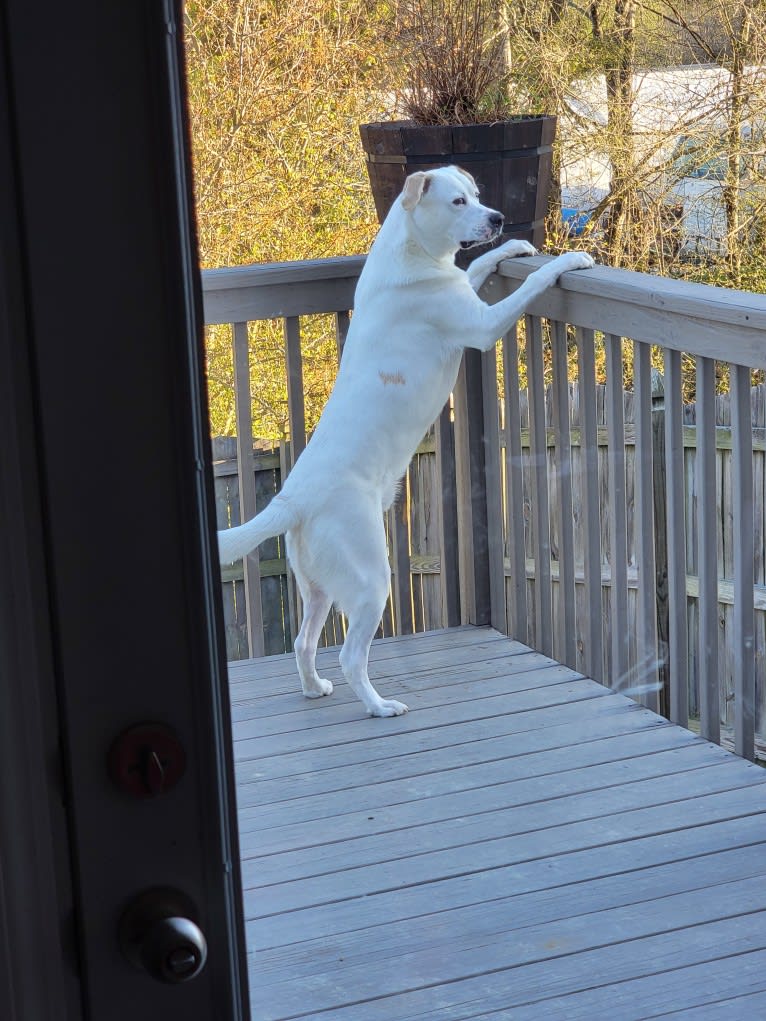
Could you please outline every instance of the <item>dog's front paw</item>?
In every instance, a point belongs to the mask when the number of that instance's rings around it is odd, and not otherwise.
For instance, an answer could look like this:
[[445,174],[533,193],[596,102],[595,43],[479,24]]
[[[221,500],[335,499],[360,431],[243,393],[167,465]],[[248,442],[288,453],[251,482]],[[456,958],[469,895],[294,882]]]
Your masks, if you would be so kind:
[[381,699],[378,705],[368,711],[370,715],[378,717],[386,717],[399,716],[408,712],[408,706],[395,700],[385,700]]
[[537,250],[528,242],[521,240],[510,240],[499,247],[496,252],[500,259],[507,258],[514,258],[524,256],[533,256],[537,254]]
[[588,254],[584,252],[568,252],[557,257],[555,263],[560,272],[565,272],[570,270],[594,268],[595,264],[595,260]]

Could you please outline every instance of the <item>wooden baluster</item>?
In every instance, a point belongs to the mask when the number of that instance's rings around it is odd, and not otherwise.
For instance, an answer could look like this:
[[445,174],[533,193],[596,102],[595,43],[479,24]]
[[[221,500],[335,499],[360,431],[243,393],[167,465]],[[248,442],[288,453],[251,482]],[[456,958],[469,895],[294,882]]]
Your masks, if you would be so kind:
[[611,686],[619,690],[630,686],[629,665],[628,594],[627,577],[627,525],[624,410],[622,340],[619,336],[607,335],[605,339],[607,371],[607,417],[609,473],[610,572],[611,576]]
[[526,344],[530,425],[530,459],[532,467],[533,506],[532,510],[533,546],[535,557],[534,589],[535,595],[535,647],[545,655],[552,656],[551,548],[550,533],[544,372],[543,361],[543,339],[541,319],[527,315],[526,320]]
[[735,753],[750,760],[754,760],[755,699],[754,557],[753,450],[750,369],[739,365],[730,365],[733,443],[734,591],[735,732]]
[[[237,439],[237,456],[240,492],[240,509],[241,521],[245,522],[254,516],[256,511],[249,359],[248,323],[240,322],[233,325],[235,396]],[[244,557],[243,565],[249,651],[251,657],[264,656],[263,622],[259,566],[259,552],[257,548]]]
[[687,568],[685,516],[685,476],[683,430],[683,414],[680,352],[668,349],[664,353],[665,378],[664,382],[667,521],[668,623],[670,692],[670,720],[682,726],[688,726],[688,621],[686,579]]
[[601,682],[604,677],[601,543],[598,465],[598,438],[594,331],[579,328],[576,332],[578,353],[582,473],[581,488],[586,596],[585,648],[585,664],[588,675]]
[[576,637],[575,556],[572,481],[572,464],[566,324],[554,321],[551,325],[552,337],[554,455],[557,489],[558,560],[559,574],[557,589],[557,659],[575,669],[576,665]]
[[698,358],[696,365],[696,401],[698,520],[699,632],[699,673],[700,731],[703,736],[716,743],[720,743],[720,694],[718,635],[719,629],[718,581],[719,573],[717,550],[716,511],[717,506],[716,483],[715,363],[708,358]]
[[635,541],[638,559],[637,648],[636,679],[639,701],[657,713],[660,709],[658,663],[656,574],[654,528],[651,351],[649,344],[634,342],[634,371],[636,415],[635,460],[635,499],[634,503]]

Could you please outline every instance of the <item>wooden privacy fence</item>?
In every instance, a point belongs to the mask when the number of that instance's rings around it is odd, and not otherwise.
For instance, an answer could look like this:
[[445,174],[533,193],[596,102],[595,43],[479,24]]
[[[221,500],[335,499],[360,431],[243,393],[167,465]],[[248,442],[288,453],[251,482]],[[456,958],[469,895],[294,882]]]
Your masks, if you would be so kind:
[[[399,633],[466,622],[489,623],[573,667],[619,688],[684,725],[697,715],[701,732],[714,741],[730,740],[738,752],[751,758],[766,726],[764,668],[766,637],[763,552],[764,424],[757,397],[751,412],[751,367],[766,368],[766,298],[602,268],[567,275],[536,302],[525,322],[526,389],[519,388],[519,353],[515,331],[489,354],[467,353],[453,398],[413,462],[400,501],[388,518],[393,590],[382,633]],[[300,350],[300,316],[332,312],[341,353],[361,258],[213,271],[204,274],[206,322],[233,324],[238,435],[216,468],[223,522],[253,515],[260,485],[275,491],[278,481],[257,482],[259,453],[253,453],[246,324],[255,319],[283,318],[292,448],[271,456],[282,477],[306,442]],[[264,593],[281,548],[262,547],[265,580],[258,582],[258,554],[246,558],[241,581],[224,572],[237,622],[231,651],[241,655],[249,632],[249,655],[288,648],[299,608],[288,578]],[[541,260],[507,261],[487,288],[489,301],[515,287]],[[693,411],[682,403],[681,352],[695,359],[697,400]],[[730,417],[713,392],[717,360],[731,364]],[[623,351],[633,347],[634,393],[623,393]],[[650,361],[659,348],[664,370],[664,395],[660,395]],[[596,352],[604,346],[607,385],[596,383]],[[342,635],[342,622],[332,617],[324,638],[333,643]],[[503,359],[504,400],[497,400],[497,358]],[[235,477],[231,453],[236,448],[239,470]],[[284,624],[280,638],[273,622],[278,615]],[[280,610],[263,613],[270,599]],[[577,386],[569,378],[575,361]]]
[[[412,462],[396,513],[406,518],[412,551],[407,569],[406,583],[411,587],[412,632],[418,632],[443,627],[443,603],[439,584],[440,556],[437,524],[438,502],[435,496],[436,466],[434,437],[430,433],[421,444]],[[283,536],[262,543],[259,553],[259,578],[264,655],[290,652],[297,629],[297,607],[285,556]],[[221,569],[224,616],[228,660],[245,659],[251,656],[244,567],[241,561]],[[237,458],[237,438],[217,437],[213,441],[217,528],[224,528],[241,522],[240,487]],[[254,444],[252,461],[256,507],[261,510],[281,487],[281,480],[290,461],[290,444],[261,441]],[[320,646],[338,645],[345,636],[345,619],[333,609],[320,637]],[[395,634],[393,598],[390,594],[379,632],[380,637]],[[400,566],[392,564],[392,593],[399,590],[396,573]],[[392,513],[386,521],[390,547]]]

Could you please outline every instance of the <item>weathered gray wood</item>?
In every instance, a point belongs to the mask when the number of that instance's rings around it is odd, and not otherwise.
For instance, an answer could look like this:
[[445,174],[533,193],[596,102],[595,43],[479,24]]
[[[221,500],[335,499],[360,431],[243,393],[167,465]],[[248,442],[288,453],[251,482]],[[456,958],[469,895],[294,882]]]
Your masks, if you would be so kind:
[[665,379],[664,383],[667,515],[667,562],[669,617],[670,713],[670,719],[682,726],[688,725],[688,647],[684,481],[684,453],[682,425],[681,357],[678,352],[666,349],[664,353]]
[[[357,838],[360,832],[366,831],[365,840],[369,843],[380,835],[392,833],[406,826],[420,827],[465,818],[466,813],[481,827],[484,814],[558,798],[573,798],[619,786],[618,778],[629,771],[632,783],[667,777],[668,772],[686,775],[710,764],[709,750],[697,742],[687,742],[684,747],[623,760],[619,770],[612,761],[602,766],[592,765],[579,769],[568,767],[557,774],[547,774],[521,779],[513,769],[509,778],[490,774],[486,767],[482,772],[487,778],[484,784],[477,783],[470,798],[464,789],[439,795],[426,787],[420,797],[397,802],[394,806],[380,805],[370,819],[371,804],[364,798],[364,808],[353,811],[348,804],[336,814],[336,826],[325,837],[328,848],[338,842]],[[294,848],[311,846],[315,865],[319,861],[317,816],[304,820],[295,820],[292,805],[287,804],[285,811],[271,822],[268,832],[262,831],[256,815],[250,827],[244,826],[240,829],[245,857],[251,858],[292,853]],[[288,874],[291,859],[286,859],[285,866]],[[257,834],[251,838],[243,835],[250,832]],[[373,826],[363,826],[372,821]]]
[[389,518],[391,525],[391,540],[393,576],[392,582],[394,614],[396,633],[400,635],[411,634],[413,630],[413,612],[412,589],[410,570],[410,537],[407,495],[407,476],[405,476],[402,487],[389,512]]
[[352,307],[357,280],[365,261],[361,256],[203,270],[202,275],[205,324],[274,319],[338,311],[343,313]]
[[660,708],[658,668],[656,574],[654,536],[653,464],[651,356],[650,346],[635,342],[634,347],[634,365],[636,421],[635,496],[635,542],[638,554],[639,574],[637,628],[637,668],[634,686],[640,701],[657,713]]
[[[286,574],[287,608],[288,627],[291,637],[297,636],[302,618],[302,601],[296,578],[293,572],[289,568]],[[280,448],[280,468],[282,481],[286,478],[294,463],[295,458],[292,456],[291,443],[281,443]]]
[[[249,925],[251,942],[257,948],[259,973],[265,981],[278,977],[291,962],[296,977],[311,974],[322,966],[311,951],[318,948],[321,937],[327,940],[336,961],[350,964],[364,959],[364,944],[374,938],[382,958],[440,946],[445,927],[463,937],[505,933],[581,916],[584,900],[591,912],[631,906],[639,914],[646,903],[650,912],[658,907],[654,902],[665,896],[678,897],[678,905],[705,885],[718,886],[722,875],[732,884],[753,878],[760,873],[751,850],[736,848],[730,851],[720,851],[685,862],[669,862],[648,870],[606,876],[598,880],[586,878],[579,884],[571,871],[563,877],[567,881],[549,890],[540,875],[537,884],[529,883],[529,892],[505,875],[501,875],[494,891],[489,889],[486,876],[467,877],[466,885],[475,900],[469,901],[464,890],[446,889],[429,903],[412,891],[407,899],[413,916],[401,918],[384,915],[376,926],[371,918],[365,928],[352,929],[341,905],[328,905],[328,913],[334,916],[323,937],[312,936],[317,927],[311,909],[301,912],[307,927],[305,939],[315,944],[296,955],[282,939],[289,938],[289,928],[280,926],[281,931],[258,934],[258,926]],[[430,910],[441,903],[442,910]]]
[[697,456],[698,522],[698,547],[697,554],[699,585],[699,685],[701,734],[713,741],[720,741],[720,728],[718,652],[718,558],[716,542],[716,487],[715,386],[715,364],[708,359],[699,357],[696,362]]
[[[624,699],[485,629],[459,629],[450,655],[451,632],[373,643],[371,672],[383,666],[414,708],[398,721],[339,719],[347,710],[330,699],[289,709],[276,668],[260,701],[265,714],[239,719],[234,703],[245,902],[255,1016],[262,1020],[317,1016],[348,1021],[498,1017],[634,1018],[695,1009],[725,998],[735,1004],[766,988],[766,829],[766,773]],[[232,669],[252,679],[234,686],[258,704],[256,661]]]
[[750,370],[740,365],[730,365],[732,405],[734,494],[733,505],[735,526],[734,539],[734,580],[735,590],[734,613],[735,687],[735,751],[747,759],[754,759],[755,703],[755,645],[753,599],[753,566],[754,562],[752,429],[750,399]]
[[341,360],[350,324],[350,315],[348,311],[343,311],[335,313],[335,328],[337,352],[339,362]]
[[284,332],[287,375],[288,413],[290,436],[290,461],[292,466],[306,446],[306,433],[300,325],[298,317],[289,317],[284,320],[283,328]]
[[[375,914],[371,927],[377,938],[385,938],[386,927],[423,917],[426,921],[436,905],[456,910],[478,904],[490,905],[503,896],[513,906],[509,915],[522,926],[560,917],[578,913],[585,904],[595,909],[622,896],[623,902],[634,903],[642,897],[637,882],[660,896],[668,891],[701,890],[715,882],[716,864],[720,875],[745,876],[761,873],[751,840],[759,838],[751,818],[710,825],[702,831],[681,831],[669,842],[664,836],[640,838],[635,842],[610,845],[608,858],[593,849],[524,862],[492,870],[481,870],[420,886],[403,887],[394,898],[381,893],[369,903]],[[261,923],[250,921],[247,925],[249,946],[261,949],[288,947],[299,930],[302,940],[341,938],[345,932],[356,931],[363,938],[359,950],[368,945],[359,928],[360,903],[352,899],[301,910],[293,915],[271,916],[267,931]],[[736,843],[731,849],[724,844],[726,831]],[[566,900],[571,896],[574,908],[567,911]],[[641,861],[640,871],[634,871],[635,861]],[[706,865],[713,865],[713,872],[707,872]],[[689,841],[696,836],[696,846]]]
[[[490,976],[499,965],[506,971],[503,984],[510,992],[515,974],[514,1004],[536,1002],[542,1007],[547,996],[564,993],[584,994],[592,1005],[592,975],[578,970],[574,954],[596,960],[600,936],[609,941],[646,941],[646,948],[672,945],[671,920],[659,901],[645,901],[639,914],[623,906],[605,910],[600,918],[584,916],[559,922],[562,946],[550,939],[550,927],[544,924],[528,926],[520,943],[506,937],[493,955],[485,945],[490,934],[480,920],[465,912],[468,930],[465,936],[455,934],[450,963],[443,959],[435,965],[431,948],[412,948],[408,956],[408,976],[384,968],[376,975],[367,962],[342,959],[342,968],[332,968],[334,979],[323,981],[319,973],[309,981],[298,979],[291,994],[286,992],[286,1002],[280,1002],[279,990],[266,986],[259,1000],[273,1018],[294,1016],[310,989],[315,1010],[333,1012],[342,1005],[338,987],[355,988],[360,998],[377,1000],[381,1008],[385,997],[402,993],[412,1001],[412,990],[424,987],[425,977],[453,983],[456,974],[466,983]],[[690,945],[680,961],[687,965],[705,959],[700,949],[709,947],[714,934],[728,933],[734,929],[721,904],[724,894],[718,890],[709,902],[699,903],[692,894],[678,894],[671,898],[680,922],[702,928],[699,941],[690,940]],[[608,981],[624,981],[654,973],[646,958],[603,952],[605,973],[598,976]],[[464,1019],[465,1001],[448,988],[433,989],[433,1008],[450,1012],[438,1015]],[[747,894],[757,886],[751,878],[732,884],[728,891],[741,907]],[[560,982],[544,976],[545,964],[569,957],[559,963]],[[754,928],[761,938],[766,928],[766,910],[754,917]],[[514,933],[495,914],[496,935]],[[630,1017],[641,1018],[626,998],[618,997],[616,1002],[631,1010]],[[735,943],[742,953],[748,949],[744,933]],[[538,1017],[528,1007],[523,1013],[528,1017]],[[383,958],[397,956],[383,948]],[[763,906],[763,893],[754,902]]]
[[522,641],[528,641],[527,626],[528,608],[525,564],[524,511],[519,374],[518,363],[518,343],[517,326],[515,325],[503,340],[502,350],[504,373],[505,416],[503,437],[505,445],[505,471],[508,547],[511,581],[508,604],[509,631],[512,636]]
[[668,597],[668,549],[667,518],[668,512],[664,384],[662,373],[651,369],[652,437],[652,475],[655,567],[656,627],[659,712],[668,717],[670,710],[669,627],[670,611]]
[[580,419],[584,449],[584,463],[581,474],[581,500],[583,519],[583,555],[586,592],[586,672],[595,679],[602,682],[604,675],[603,657],[600,516],[598,492],[598,459],[594,331],[579,329],[576,331],[580,388]]
[[570,427],[570,407],[568,374],[567,327],[562,322],[551,323],[553,384],[552,396],[555,445],[554,463],[556,476],[559,546],[558,550],[559,574],[557,589],[558,623],[557,630],[558,659],[576,669],[575,575],[575,549],[573,525],[572,463]]
[[465,350],[454,393],[455,427],[456,477],[458,500],[458,526],[460,565],[460,600],[463,623],[489,624],[491,613],[490,598],[489,549],[486,476],[485,469],[483,380],[486,374],[481,359],[493,357],[493,353],[483,354],[476,350]]
[[[339,816],[354,810],[354,805],[364,805],[367,811],[396,804],[414,803],[426,798],[443,797],[507,782],[534,778],[543,783],[542,777],[562,777],[569,771],[582,771],[582,780],[587,780],[588,771],[595,769],[609,780],[633,767],[618,764],[637,757],[645,758],[647,769],[657,753],[704,748],[690,733],[679,728],[643,726],[606,737],[597,731],[593,740],[578,745],[548,746],[544,750],[514,749],[514,755],[505,754],[498,743],[493,758],[467,756],[459,770],[453,770],[454,752],[449,749],[435,750],[421,770],[420,755],[415,763],[405,754],[367,767],[367,782],[356,785],[356,800],[350,805],[347,788],[340,786],[341,777],[338,771],[322,769],[302,784],[298,797],[292,780],[289,792],[285,783],[271,782],[271,800],[242,801],[241,795],[260,795],[254,783],[240,783],[238,800],[240,833],[257,830],[266,838],[273,827],[318,820],[330,815]],[[397,779],[395,793],[387,786],[394,774]],[[385,770],[385,784],[377,776],[378,767]],[[258,848],[266,846],[259,840]]]
[[[531,782],[516,789],[525,800],[498,805],[490,798],[463,799],[462,813],[442,818],[428,819],[428,805],[422,805],[422,823],[416,825],[419,855],[445,856],[444,848],[455,850],[460,847],[481,853],[482,845],[500,841],[507,842],[518,836],[522,840],[532,832],[549,837],[552,829],[573,831],[584,822],[591,822],[595,832],[602,828],[604,818],[625,820],[626,813],[633,813],[644,828],[649,820],[664,818],[668,804],[683,812],[694,798],[712,798],[730,793],[732,786],[741,782],[741,766],[732,759],[685,772],[610,786],[604,789],[565,794],[548,800],[541,785]],[[267,887],[277,883],[296,884],[311,877],[335,875],[364,866],[378,870],[378,878],[393,871],[394,863],[402,856],[403,846],[388,830],[362,832],[352,825],[349,830],[338,818],[326,843],[306,845],[305,838],[291,850],[260,854],[257,833],[242,836],[243,882],[247,888]],[[400,811],[404,829],[412,826],[411,812]],[[762,786],[763,778],[752,777],[745,786]],[[421,881],[426,872],[417,869]],[[528,799],[520,792],[529,791]]]
[[[590,270],[566,273],[529,307],[530,314],[567,322],[580,326],[651,343],[661,342],[663,346],[687,353],[692,345],[694,353],[714,359],[724,357],[740,364],[766,369],[766,348],[763,343],[763,333],[766,328],[766,295],[737,291],[600,266]],[[506,260],[499,268],[500,276],[520,282],[548,260],[544,257]],[[721,345],[722,333],[726,338],[725,350]]]
[[611,684],[620,690],[631,686],[629,647],[627,584],[627,519],[625,461],[624,416],[622,338],[611,335],[605,338],[607,374],[607,426],[610,438],[609,453],[609,556],[611,567]]
[[543,344],[542,325],[539,319],[526,316],[526,346],[530,419],[530,454],[532,469],[534,499],[531,518],[533,529],[533,545],[535,561],[535,631],[537,648],[548,656],[552,653],[553,628],[552,624],[551,553],[547,467],[545,435],[545,391],[543,361]]
[[[248,327],[246,322],[234,322],[233,329],[235,403],[237,426],[237,462],[240,481],[240,521],[247,521],[255,515],[256,510],[250,381]],[[257,548],[245,556],[243,563],[244,571],[244,586],[249,652],[251,656],[264,656],[263,620],[259,566],[259,552]]]
[[461,623],[458,536],[457,489],[454,432],[451,407],[448,401],[435,424],[437,520],[441,553],[440,577],[443,611],[443,623],[449,627],[455,627]]
[[486,512],[486,542],[488,561],[489,624],[501,633],[506,633],[508,629],[505,590],[501,463],[499,415],[497,392],[497,367],[496,350],[482,353],[481,362],[481,387],[483,410],[483,472]]
[[721,990],[706,995],[714,997],[714,1002],[699,1003],[687,1009],[683,1008],[661,1015],[668,1021],[732,1021],[734,1017],[753,1019],[766,1016],[766,991],[737,995],[736,986],[733,994],[720,1000]]

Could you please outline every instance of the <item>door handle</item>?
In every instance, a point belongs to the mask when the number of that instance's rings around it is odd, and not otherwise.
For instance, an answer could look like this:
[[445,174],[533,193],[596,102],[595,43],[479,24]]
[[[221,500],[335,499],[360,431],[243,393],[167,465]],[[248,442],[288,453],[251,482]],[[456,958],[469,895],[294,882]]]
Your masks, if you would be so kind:
[[118,926],[118,937],[123,954],[131,963],[159,981],[175,984],[191,980],[203,970],[207,957],[207,945],[204,935],[197,922],[197,913],[191,900],[179,891],[168,888],[158,888],[145,891],[136,897],[124,910]]

